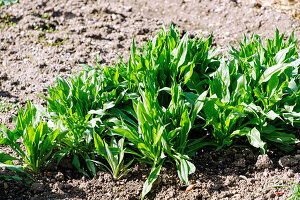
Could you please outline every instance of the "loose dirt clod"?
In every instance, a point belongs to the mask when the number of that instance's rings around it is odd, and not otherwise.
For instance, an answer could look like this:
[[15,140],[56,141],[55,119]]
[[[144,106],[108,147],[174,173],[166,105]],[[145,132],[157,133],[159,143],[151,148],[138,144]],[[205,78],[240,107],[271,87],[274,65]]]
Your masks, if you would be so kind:
[[265,155],[259,155],[257,161],[255,165],[258,169],[273,168],[273,163],[272,161],[267,154],[263,154]]

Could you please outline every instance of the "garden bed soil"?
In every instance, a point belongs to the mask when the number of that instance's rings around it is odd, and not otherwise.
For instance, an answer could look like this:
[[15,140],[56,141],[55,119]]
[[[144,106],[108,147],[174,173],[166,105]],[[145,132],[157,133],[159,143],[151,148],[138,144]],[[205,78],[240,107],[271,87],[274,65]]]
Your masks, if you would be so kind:
[[[138,0],[100,0],[96,1],[80,0],[43,0],[25,1],[21,0],[20,4],[16,4],[8,7],[0,6],[0,99],[4,101],[24,106],[29,99],[34,103],[44,103],[42,96],[47,95],[47,86],[55,84],[55,77],[60,76],[66,76],[78,72],[81,68],[78,64],[88,64],[94,66],[96,54],[100,64],[113,65],[121,56],[127,59],[133,36],[138,46],[143,45],[147,40],[160,30],[163,24],[168,27],[172,21],[180,30],[183,35],[187,31],[193,36],[200,33],[207,36],[213,31],[213,44],[220,46],[220,52],[224,51],[229,44],[236,45],[236,40],[254,33],[260,34],[264,37],[273,37],[276,27],[281,33],[286,32],[287,37],[294,29],[296,38],[300,38],[300,20],[278,4],[269,6],[259,1],[221,0],[158,0],[154,1]],[[233,147],[216,152],[205,148],[193,158],[197,168],[196,173],[190,177],[192,190],[186,191],[186,187],[180,182],[173,164],[169,163],[164,167],[154,189],[146,198],[151,199],[285,199],[289,194],[289,190],[277,189],[261,191],[264,187],[285,183],[275,178],[283,178],[300,183],[300,177],[300,146],[297,146],[295,151],[288,153],[272,150],[268,151],[267,155],[261,156],[258,149]],[[118,181],[113,181],[109,173],[99,172],[96,178],[89,179],[79,174],[71,166],[65,167],[72,162],[67,160],[56,168],[49,169],[42,173],[33,184],[26,185],[19,182],[7,182],[0,184],[0,199],[140,199],[143,185],[150,170],[149,166],[137,163],[132,166],[132,170],[125,178]],[[8,111],[0,112],[0,122],[11,128],[14,126],[12,120],[17,111],[13,106],[8,106]],[[8,147],[0,147],[0,151],[11,153]],[[298,11],[297,4],[285,4]]]

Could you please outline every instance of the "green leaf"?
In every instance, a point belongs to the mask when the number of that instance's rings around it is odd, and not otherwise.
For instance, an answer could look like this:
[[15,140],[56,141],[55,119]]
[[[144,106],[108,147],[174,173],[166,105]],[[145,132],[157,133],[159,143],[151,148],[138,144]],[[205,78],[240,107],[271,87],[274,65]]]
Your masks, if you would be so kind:
[[135,143],[139,142],[140,140],[139,136],[138,138],[138,133],[130,131],[126,129],[113,129],[112,131],[115,133],[120,134],[118,135],[124,136],[129,140]]
[[19,0],[0,0],[0,6],[3,5],[11,5],[15,3],[19,3]]
[[289,67],[293,67],[295,68],[300,66],[300,58],[290,63],[280,63],[268,68],[265,71],[261,77],[259,81],[259,85],[260,84],[264,82],[267,82],[272,76],[274,74],[278,72],[282,72],[284,70]]
[[261,151],[264,155],[266,152],[266,143],[261,140],[260,132],[255,128],[254,127],[251,131],[246,133],[246,134],[251,145],[257,148],[260,148]]
[[266,144],[265,142],[261,140],[261,135],[259,131],[255,128],[244,127],[243,129],[234,131],[230,136],[231,138],[234,137],[238,136],[242,136],[246,135],[248,138],[250,144],[255,147],[260,149],[263,154],[265,154],[266,150]]
[[266,115],[269,119],[274,120],[277,118],[281,119],[281,116],[280,118],[279,114],[276,113],[272,110],[270,110]]
[[85,154],[85,159],[87,166],[89,170],[93,175],[95,177],[96,177],[97,173],[95,165],[90,159],[91,158],[87,155],[89,154]]
[[265,140],[271,140],[269,141],[285,144],[295,144],[300,142],[300,140],[297,139],[294,134],[289,134],[281,132],[275,131],[277,132],[273,132],[269,134],[263,134],[263,138],[267,139]]
[[104,109],[100,109],[96,110],[91,110],[87,113],[89,114],[93,114],[102,116],[106,115],[106,111],[105,113]]
[[281,50],[275,55],[274,60],[278,63],[282,63],[285,59],[287,54],[294,45],[292,45],[287,48]]
[[271,97],[272,97],[275,92],[277,87],[279,83],[279,79],[277,74],[275,74],[277,73],[273,74],[268,82],[267,87],[268,96]]
[[180,145],[183,147],[185,147],[186,141],[188,137],[188,134],[191,128],[192,127],[191,122],[189,118],[188,110],[186,109],[183,113],[181,117],[180,126],[182,129],[181,128],[180,141]]
[[178,163],[178,161],[176,162],[177,164],[177,169],[178,175],[180,179],[185,185],[189,185],[188,176],[190,174],[194,173],[196,169],[194,165],[194,164],[189,161],[185,159],[180,158]]
[[151,170],[150,174],[147,179],[145,183],[144,184],[142,192],[142,199],[144,199],[146,195],[150,192],[152,187],[154,183],[158,177],[160,173],[161,168],[163,163],[163,160],[157,167],[153,166]]
[[202,109],[204,105],[204,100],[206,97],[208,93],[208,90],[204,91],[201,95],[200,94],[196,101],[192,115],[191,120],[192,124],[193,124],[197,116],[200,112]]
[[6,161],[15,160],[19,160],[17,158],[13,157],[2,152],[0,152],[0,163],[5,163]]

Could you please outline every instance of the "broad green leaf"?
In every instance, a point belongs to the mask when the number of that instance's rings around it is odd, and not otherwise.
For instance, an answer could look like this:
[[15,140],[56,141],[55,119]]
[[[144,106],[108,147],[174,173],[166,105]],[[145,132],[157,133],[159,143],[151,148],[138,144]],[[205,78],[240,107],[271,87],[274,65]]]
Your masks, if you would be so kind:
[[280,50],[275,56],[274,60],[278,63],[282,63],[284,61],[287,54],[290,50],[292,47],[293,49],[293,45],[292,45],[287,48]]
[[15,165],[11,165],[0,163],[0,168],[6,168],[10,170],[19,172],[24,173],[24,167],[23,166]]
[[189,161],[185,159],[180,158],[178,162],[177,160],[177,169],[178,175],[180,179],[185,185],[189,185],[188,176],[190,174],[194,173],[196,169],[194,165],[195,164],[193,164]]
[[268,82],[267,87],[268,97],[272,97],[275,92],[276,89],[279,83],[279,79],[276,73],[272,75]]
[[6,161],[15,160],[19,160],[17,158],[13,157],[2,152],[0,152],[0,163],[5,163]]
[[281,116],[280,118],[279,114],[276,113],[272,110],[270,110],[266,115],[269,119],[274,120],[277,118],[281,119]]
[[208,93],[208,90],[204,91],[201,95],[200,94],[196,101],[192,115],[191,120],[192,124],[193,124],[196,118],[196,117],[202,109],[204,105],[204,102],[203,102],[206,97]]
[[115,133],[120,134],[118,135],[124,136],[131,141],[135,143],[139,142],[140,140],[140,138],[139,138],[137,133],[134,133],[126,129],[113,129],[112,131]]
[[87,113],[89,114],[93,114],[102,116],[106,115],[106,113],[103,109],[99,109],[97,110],[91,110]]
[[300,58],[290,63],[280,63],[268,68],[265,72],[264,72],[259,81],[259,85],[260,84],[269,80],[272,76],[274,74],[278,72],[282,72],[284,70],[289,67],[293,67],[295,68],[300,66]]
[[85,155],[85,160],[88,168],[91,173],[92,173],[95,178],[97,174],[95,173],[97,173],[95,165],[90,159],[90,156],[89,158],[88,154]]
[[246,134],[251,145],[257,148],[260,148],[261,151],[264,155],[266,152],[266,144],[265,142],[261,140],[261,136],[259,131],[255,128],[254,128],[252,129],[251,130],[251,131],[246,133]]
[[279,143],[286,144],[295,144],[300,142],[300,140],[297,139],[294,134],[289,134],[281,132],[275,131],[277,132],[273,132],[269,134],[263,134],[263,139],[264,137],[267,141],[268,140]]
[[15,3],[19,3],[19,0],[0,0],[0,6],[5,5],[11,5]]
[[188,136],[188,134],[190,130],[192,125],[190,119],[189,120],[189,115],[187,109],[183,112],[183,113],[181,117],[180,123],[180,127],[182,127],[180,137],[180,144],[182,147],[185,146]]
[[150,191],[154,183],[158,177],[160,173],[161,168],[163,163],[163,160],[157,167],[153,166],[151,170],[150,174],[147,179],[145,183],[144,184],[142,192],[142,199],[146,198],[145,197]]

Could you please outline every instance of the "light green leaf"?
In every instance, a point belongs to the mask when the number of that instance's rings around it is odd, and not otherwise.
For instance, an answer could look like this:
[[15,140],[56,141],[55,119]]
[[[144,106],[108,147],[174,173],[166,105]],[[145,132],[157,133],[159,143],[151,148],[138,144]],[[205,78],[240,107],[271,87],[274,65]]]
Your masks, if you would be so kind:
[[286,144],[295,144],[300,142],[295,136],[294,134],[289,134],[281,132],[273,132],[270,134],[264,134],[263,137],[264,138],[267,140],[268,140],[279,143]]
[[263,74],[260,79],[259,81],[259,85],[260,84],[269,80],[273,74],[278,73],[276,72],[281,72],[287,68],[288,67],[293,67],[295,68],[300,66],[300,58],[290,63],[280,63],[268,68],[267,69]]
[[266,115],[269,119],[273,120],[277,118],[281,119],[281,117],[276,113],[272,110],[270,110]]
[[264,155],[266,152],[266,143],[261,140],[260,132],[255,128],[254,127],[251,131],[246,133],[246,134],[251,145],[257,148],[260,148],[261,151]]
[[150,191],[154,183],[158,177],[160,173],[160,172],[163,162],[161,162],[157,167],[153,166],[151,170],[150,174],[147,179],[145,183],[144,184],[142,192],[142,199],[146,198],[145,197]]
[[180,158],[179,160],[179,164],[177,161],[177,169],[178,175],[180,179],[185,185],[189,185],[188,176],[190,174],[194,173],[196,169],[194,165],[194,164],[189,161],[185,159]]
[[282,63],[285,59],[286,55],[294,45],[292,45],[287,48],[280,50],[275,56],[274,60],[278,63]]

